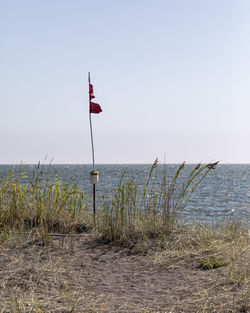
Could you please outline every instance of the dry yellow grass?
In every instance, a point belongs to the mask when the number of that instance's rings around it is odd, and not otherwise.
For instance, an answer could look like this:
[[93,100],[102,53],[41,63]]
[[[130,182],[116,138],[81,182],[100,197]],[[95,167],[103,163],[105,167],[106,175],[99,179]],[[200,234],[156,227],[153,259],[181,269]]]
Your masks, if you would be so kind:
[[[88,235],[81,237],[51,237],[45,242],[36,233],[29,236],[16,236],[1,246],[0,261],[0,312],[11,312],[15,313],[28,312],[56,312],[60,313],[79,312],[99,313],[104,312],[164,312],[168,313],[191,312],[246,313],[249,309],[249,259],[248,232],[238,229],[235,233],[230,229],[224,228],[224,232],[214,232],[210,226],[197,229],[185,228],[177,229],[163,250],[156,253],[151,250],[147,255],[135,254],[136,249],[100,244],[96,235]],[[212,256],[230,263],[226,266],[205,271],[198,268],[199,261]]]

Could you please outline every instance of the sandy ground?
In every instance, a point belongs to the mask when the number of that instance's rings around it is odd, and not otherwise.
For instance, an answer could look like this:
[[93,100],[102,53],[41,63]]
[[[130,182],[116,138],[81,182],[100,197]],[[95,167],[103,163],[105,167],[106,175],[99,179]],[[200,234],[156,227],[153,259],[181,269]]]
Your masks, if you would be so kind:
[[[226,309],[225,300],[231,309],[232,298],[226,300],[228,293],[222,293],[224,287],[222,283],[216,286],[221,290],[215,291],[215,282],[223,282],[223,276],[228,269],[223,268],[207,271],[203,271],[191,266],[174,266],[166,268],[155,264],[153,256],[135,254],[129,249],[97,243],[91,236],[83,236],[74,241],[69,239],[55,238],[49,244],[43,245],[38,241],[27,241],[15,249],[0,247],[0,312],[133,312],[217,312],[234,312],[230,309]],[[243,303],[235,303],[235,312],[249,312],[247,300]],[[226,290],[230,290],[230,298],[234,293],[235,285],[226,286]],[[236,288],[235,293],[242,292]]]

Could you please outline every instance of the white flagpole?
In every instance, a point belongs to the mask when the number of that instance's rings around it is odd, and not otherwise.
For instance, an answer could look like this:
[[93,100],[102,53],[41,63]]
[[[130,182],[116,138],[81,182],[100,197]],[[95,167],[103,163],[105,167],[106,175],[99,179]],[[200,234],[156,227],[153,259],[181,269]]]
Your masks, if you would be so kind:
[[[91,96],[89,93],[89,112],[90,128],[91,138],[92,152],[93,170],[90,174],[90,177],[92,178],[96,177],[91,175],[94,174],[95,170],[95,166],[94,151],[93,134],[92,127],[92,123],[90,110],[91,102]],[[96,189],[95,187],[96,181],[92,181],[93,187],[93,216],[94,226],[96,229],[96,198],[95,200],[96,194]],[[89,84],[91,83],[90,76],[90,72],[88,72],[88,80]]]
[[[92,127],[92,123],[90,109],[91,101],[91,97],[89,93],[89,113],[90,129],[91,137],[92,153],[93,169],[94,172],[95,170],[95,165],[94,150],[93,135]],[[90,71],[88,74],[88,80],[89,84],[91,83],[90,76]]]

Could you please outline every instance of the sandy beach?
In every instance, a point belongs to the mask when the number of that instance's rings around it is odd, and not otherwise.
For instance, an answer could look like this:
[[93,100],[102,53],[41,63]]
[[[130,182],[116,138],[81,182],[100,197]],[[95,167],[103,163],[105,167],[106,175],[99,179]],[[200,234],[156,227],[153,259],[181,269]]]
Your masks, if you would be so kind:
[[[56,237],[46,243],[28,238],[15,248],[1,247],[0,258],[0,277],[1,295],[0,312],[120,312],[217,312],[248,312],[249,307],[247,301],[234,302],[236,295],[243,292],[242,285],[227,279],[228,267],[204,271],[198,268],[195,259],[189,258],[187,262],[180,262],[171,259],[169,263],[159,264],[156,255],[137,253],[132,249],[109,245],[98,242],[90,234],[76,239]],[[234,305],[236,311],[231,311]]]

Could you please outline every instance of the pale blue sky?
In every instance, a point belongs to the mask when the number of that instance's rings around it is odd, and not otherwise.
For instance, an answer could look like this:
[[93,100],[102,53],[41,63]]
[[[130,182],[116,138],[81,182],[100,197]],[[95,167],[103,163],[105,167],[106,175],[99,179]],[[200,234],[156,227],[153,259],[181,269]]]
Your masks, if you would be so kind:
[[91,163],[91,152],[88,113],[88,94],[87,75],[90,70],[95,90],[96,100],[103,107],[103,113],[92,116],[97,163],[151,163],[157,156],[162,163],[166,154],[166,163],[178,163],[184,161],[191,163],[219,160],[225,163],[250,163],[250,0],[90,0],[0,0],[0,143],[0,163],[36,163],[47,155],[55,163]]

